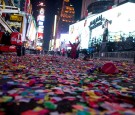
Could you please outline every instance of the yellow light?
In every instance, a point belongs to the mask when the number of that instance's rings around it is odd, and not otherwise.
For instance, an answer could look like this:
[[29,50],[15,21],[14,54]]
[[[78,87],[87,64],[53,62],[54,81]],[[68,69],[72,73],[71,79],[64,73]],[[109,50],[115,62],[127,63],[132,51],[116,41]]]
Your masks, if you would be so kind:
[[69,2],[69,0],[64,0],[65,2]]

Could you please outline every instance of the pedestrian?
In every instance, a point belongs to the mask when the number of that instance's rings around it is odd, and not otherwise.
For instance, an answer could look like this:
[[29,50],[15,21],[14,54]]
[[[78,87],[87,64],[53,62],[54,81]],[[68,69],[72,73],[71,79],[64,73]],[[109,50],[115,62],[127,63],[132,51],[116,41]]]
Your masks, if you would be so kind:
[[77,48],[80,43],[81,42],[75,43],[73,43],[73,44],[69,41],[71,48],[71,57],[72,59],[76,59],[77,52]]
[[24,43],[23,42],[22,49],[22,56],[26,55],[25,54],[25,50],[26,51]]
[[70,58],[71,50],[69,48],[67,51],[67,57]]
[[80,50],[79,49],[75,52],[77,52],[76,55],[76,59],[80,58],[79,57]]
[[18,46],[20,45],[16,46],[17,54],[17,56],[22,56],[22,46]]
[[66,52],[66,51],[63,47],[61,54],[62,52],[62,56],[65,56]]

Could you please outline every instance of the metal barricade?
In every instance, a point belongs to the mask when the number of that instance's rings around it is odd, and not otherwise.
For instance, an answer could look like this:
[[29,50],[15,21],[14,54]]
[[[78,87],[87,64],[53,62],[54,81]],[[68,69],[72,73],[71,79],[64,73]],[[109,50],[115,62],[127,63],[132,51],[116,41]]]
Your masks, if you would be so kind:
[[124,52],[99,52],[93,53],[93,58],[107,59],[110,60],[118,60],[116,61],[120,60],[131,61],[133,61],[135,57],[135,51],[126,51]]

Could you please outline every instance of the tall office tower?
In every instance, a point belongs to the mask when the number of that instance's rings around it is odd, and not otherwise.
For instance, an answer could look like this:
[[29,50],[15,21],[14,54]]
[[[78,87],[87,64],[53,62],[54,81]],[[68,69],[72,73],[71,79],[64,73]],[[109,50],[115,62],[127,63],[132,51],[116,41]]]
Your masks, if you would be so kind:
[[62,33],[67,33],[69,28],[69,25],[73,23],[74,23],[75,11],[73,6],[71,5],[70,0],[63,0],[63,2],[61,12],[59,18],[58,29],[57,33],[58,31],[59,35]]
[[82,3],[82,7],[81,18],[85,18],[89,12],[90,13],[93,14],[100,13],[111,8],[114,4],[114,0],[83,0]]

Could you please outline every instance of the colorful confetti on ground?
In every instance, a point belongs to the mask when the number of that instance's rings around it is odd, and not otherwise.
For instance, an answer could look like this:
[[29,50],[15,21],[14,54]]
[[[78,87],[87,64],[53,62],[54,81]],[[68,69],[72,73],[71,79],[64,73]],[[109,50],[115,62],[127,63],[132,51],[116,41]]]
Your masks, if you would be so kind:
[[116,67],[118,71],[114,74],[106,74],[102,72],[102,68],[104,64],[108,63],[108,61],[98,59],[94,60],[84,61],[80,59],[75,60],[64,57],[57,56],[41,55],[28,55],[20,57],[13,55],[1,55],[0,58],[0,115],[135,115],[135,65],[130,63],[124,62],[112,62]]

